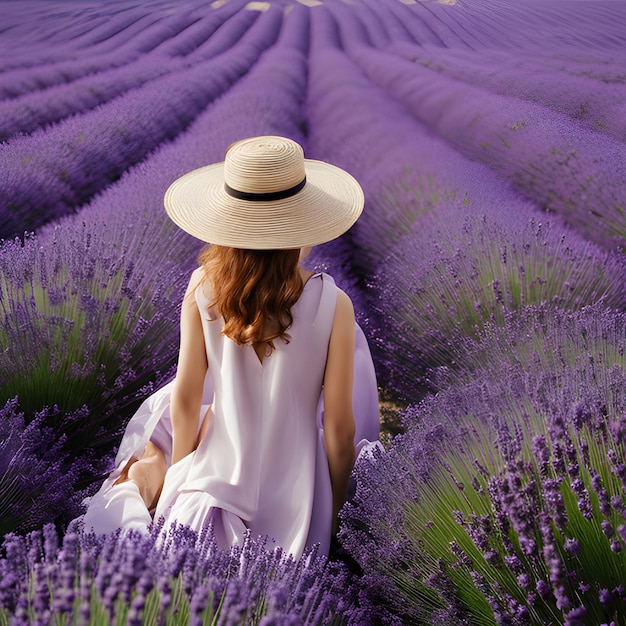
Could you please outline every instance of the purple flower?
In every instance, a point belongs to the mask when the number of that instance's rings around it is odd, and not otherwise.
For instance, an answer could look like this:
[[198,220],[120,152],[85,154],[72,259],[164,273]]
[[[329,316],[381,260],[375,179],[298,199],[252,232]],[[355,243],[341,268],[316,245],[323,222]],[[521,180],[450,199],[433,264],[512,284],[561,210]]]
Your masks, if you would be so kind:
[[603,532],[606,536],[606,537],[610,539],[614,536],[615,532],[614,529],[609,520],[603,520],[601,523],[601,527]]
[[580,551],[580,546],[578,541],[574,538],[567,538],[564,543],[564,547],[566,551],[570,552],[573,556],[577,556]]
[[585,622],[585,618],[587,615],[587,611],[584,606],[580,606],[572,609],[564,615],[565,619],[564,624],[568,626],[584,626]]
[[600,599],[601,604],[609,604],[613,599],[613,595],[612,591],[606,588],[601,588],[598,593],[599,601]]
[[609,498],[607,490],[604,487],[603,482],[601,476],[597,473],[592,474],[592,485],[595,492],[598,498],[600,511],[605,515],[609,515],[611,510],[611,506],[609,502]]
[[626,517],[626,506],[621,495],[615,495],[611,496],[610,500],[610,504],[622,517]]
[[622,484],[622,488],[626,490],[626,463],[622,462],[619,456],[614,449],[610,449],[607,451],[607,455],[612,465],[613,470],[616,475],[620,480]]
[[499,551],[492,549],[485,552],[484,556],[486,561],[489,565],[493,567],[497,567],[501,564],[502,560]]
[[550,512],[554,519],[556,524],[560,527],[564,527],[567,523],[568,519],[563,498],[560,489],[562,478],[553,479],[547,478],[542,481],[543,495],[546,505],[547,510]]
[[578,497],[578,506],[581,512],[586,519],[592,519],[593,512],[589,498],[588,490],[585,488],[581,479],[575,479],[571,484],[572,489]]
[[615,442],[619,444],[626,441],[626,415],[621,415],[615,419],[610,421],[609,426],[609,430]]
[[539,466],[541,477],[547,477],[549,466],[550,455],[545,436],[541,435],[534,436],[532,441],[533,451],[536,460]]
[[547,582],[542,579],[538,580],[536,585],[536,589],[540,596],[545,599],[550,596],[551,589]]

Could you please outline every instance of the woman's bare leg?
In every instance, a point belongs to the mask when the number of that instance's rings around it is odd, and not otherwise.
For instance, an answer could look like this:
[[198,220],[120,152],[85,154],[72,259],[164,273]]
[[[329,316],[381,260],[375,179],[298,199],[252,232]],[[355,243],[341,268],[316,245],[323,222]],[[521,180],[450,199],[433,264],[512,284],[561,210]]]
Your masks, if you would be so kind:
[[[162,489],[165,475],[167,469],[165,457],[163,451],[151,441],[148,442],[140,458],[131,457],[114,484],[114,486],[132,479],[137,485],[148,510],[155,508]],[[210,406],[206,413],[195,443],[195,450],[208,431],[211,408]]]
[[142,455],[139,459],[132,457],[123,469],[121,474],[114,484],[116,485],[126,481],[131,480],[137,484],[141,496],[149,511],[153,509],[157,504],[162,488],[166,471],[166,463],[164,454],[160,448],[150,441],[149,441],[144,449]]

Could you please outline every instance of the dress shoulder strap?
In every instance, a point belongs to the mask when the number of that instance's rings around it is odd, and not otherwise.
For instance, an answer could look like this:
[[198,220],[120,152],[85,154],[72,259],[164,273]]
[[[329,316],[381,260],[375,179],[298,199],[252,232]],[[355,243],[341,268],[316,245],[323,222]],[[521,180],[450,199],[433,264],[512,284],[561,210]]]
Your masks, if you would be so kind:
[[337,296],[337,287],[335,281],[329,274],[321,273],[322,285],[322,290],[316,323],[322,325],[327,332],[324,334],[330,335],[334,318]]

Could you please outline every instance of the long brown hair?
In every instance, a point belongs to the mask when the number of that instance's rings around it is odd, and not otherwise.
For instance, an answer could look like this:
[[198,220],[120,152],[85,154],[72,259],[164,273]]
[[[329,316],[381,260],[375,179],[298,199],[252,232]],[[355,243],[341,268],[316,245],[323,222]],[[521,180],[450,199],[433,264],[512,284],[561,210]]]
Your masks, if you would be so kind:
[[204,279],[210,283],[211,308],[215,307],[224,322],[222,333],[240,345],[268,342],[274,349],[273,339],[280,338],[286,342],[290,341],[286,330],[293,324],[291,309],[302,293],[303,282],[298,270],[299,250],[247,250],[214,245],[210,245],[201,252],[198,259],[204,270]]

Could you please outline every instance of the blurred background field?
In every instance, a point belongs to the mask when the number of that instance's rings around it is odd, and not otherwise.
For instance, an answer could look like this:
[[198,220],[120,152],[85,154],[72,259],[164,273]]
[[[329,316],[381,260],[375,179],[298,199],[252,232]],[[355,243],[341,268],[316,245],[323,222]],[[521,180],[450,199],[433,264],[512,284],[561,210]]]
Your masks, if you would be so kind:
[[[380,0],[54,1],[0,2],[0,535],[0,623],[119,623],[314,624],[626,624],[626,380],[624,376],[626,281],[626,5],[618,0]],[[373,352],[380,386],[383,452],[358,462],[355,492],[341,514],[341,530],[329,562],[315,554],[300,562],[264,550],[255,540],[230,554],[217,554],[212,538],[180,533],[179,543],[159,552],[151,538],[97,540],[68,525],[107,474],[126,423],[143,399],[175,374],[180,301],[201,246],[166,220],[161,199],[170,182],[192,168],[223,159],[226,148],[240,138],[265,134],[285,135],[303,144],[306,156],[340,165],[360,180],[367,198],[363,217],[345,237],[314,250],[307,263],[330,273],[350,295]]]

